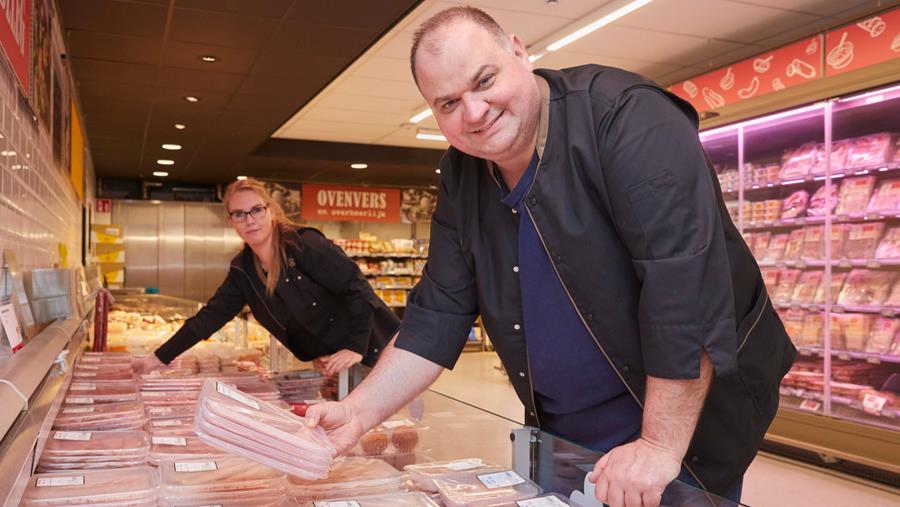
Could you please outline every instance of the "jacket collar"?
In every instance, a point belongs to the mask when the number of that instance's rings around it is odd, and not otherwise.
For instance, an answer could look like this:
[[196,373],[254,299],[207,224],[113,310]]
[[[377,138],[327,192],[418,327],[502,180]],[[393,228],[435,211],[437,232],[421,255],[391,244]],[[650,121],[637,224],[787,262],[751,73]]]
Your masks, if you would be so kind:
[[[541,75],[533,74],[540,93],[541,106],[539,110],[536,137],[536,149],[539,160],[543,158],[544,151],[547,141],[549,125],[550,88],[548,83]],[[500,179],[495,165],[492,161],[486,160],[490,174],[498,187],[502,187]]]

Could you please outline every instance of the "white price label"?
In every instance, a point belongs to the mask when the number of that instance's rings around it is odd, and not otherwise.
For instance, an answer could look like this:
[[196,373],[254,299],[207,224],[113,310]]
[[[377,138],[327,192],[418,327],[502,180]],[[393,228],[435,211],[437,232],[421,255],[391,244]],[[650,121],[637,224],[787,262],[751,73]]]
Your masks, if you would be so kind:
[[394,429],[400,427],[408,427],[413,426],[416,424],[408,419],[404,419],[400,420],[386,421],[381,425],[388,429]]
[[352,500],[343,500],[341,501],[317,501],[313,503],[314,507],[361,507],[358,501]]
[[818,411],[821,406],[821,403],[817,401],[807,399],[800,403],[800,409],[811,411]]
[[172,413],[172,408],[170,407],[154,407],[150,408],[150,413],[153,414],[159,415],[160,414],[167,414]]
[[66,397],[66,403],[71,404],[94,404],[94,399],[89,397]]
[[96,384],[92,383],[73,383],[70,388],[71,391],[95,391],[97,388]]
[[68,414],[94,413],[95,407],[91,406],[92,407],[68,407],[63,409],[61,413]]
[[257,401],[232,387],[217,381],[217,391],[222,394],[232,399],[255,409],[256,410],[260,410],[260,405]]
[[84,485],[84,476],[72,476],[70,477],[46,477],[38,478],[36,482],[36,487],[47,487],[70,486]]
[[85,432],[63,431],[56,431],[53,438],[55,440],[82,441],[86,441],[90,440],[92,436],[92,432]]
[[76,372],[74,377],[85,378],[96,377],[98,373],[94,372]]
[[23,347],[23,341],[18,320],[12,303],[0,306],[0,322],[5,333],[13,354]]
[[481,467],[483,463],[476,459],[469,459],[467,460],[461,460],[452,462],[445,465],[445,467],[451,470],[458,471],[463,471]]
[[184,437],[169,437],[154,436],[152,439],[152,443],[158,445],[162,445],[181,446],[183,447],[187,445],[186,438]]
[[499,472],[486,474],[476,475],[477,479],[488,489],[494,489],[513,486],[524,483],[526,480],[514,471],[505,471],[503,472]]
[[174,465],[176,472],[192,472],[213,471],[218,469],[215,461],[191,462],[182,462],[176,461]]
[[567,506],[568,504],[554,496],[548,496],[531,499],[518,501],[515,503],[519,507],[552,507]]
[[865,396],[862,403],[864,411],[874,415],[881,415],[883,409],[887,401],[886,397],[879,396],[872,393],[865,394]]
[[166,420],[151,421],[151,425],[158,427],[166,427],[181,426],[182,424],[180,420],[174,419]]
[[83,356],[80,360],[80,362],[97,363],[101,361],[100,357],[92,356]]

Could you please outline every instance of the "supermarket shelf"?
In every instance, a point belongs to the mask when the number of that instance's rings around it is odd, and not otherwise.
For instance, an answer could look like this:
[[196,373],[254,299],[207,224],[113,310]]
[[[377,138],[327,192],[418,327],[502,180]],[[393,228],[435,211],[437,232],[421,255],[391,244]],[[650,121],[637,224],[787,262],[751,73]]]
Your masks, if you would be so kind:
[[[827,178],[823,175],[807,175],[802,177],[781,179],[763,184],[750,184],[744,186],[745,197],[749,194],[758,193],[776,188],[788,188],[793,189],[809,183],[818,182],[822,182]],[[839,179],[845,177],[861,176],[871,174],[895,173],[900,170],[900,166],[889,165],[891,166],[881,167],[858,168],[833,172],[832,179]],[[739,192],[739,188],[733,187],[721,189],[723,194],[736,196]]]
[[[900,423],[900,410],[894,408],[886,407],[878,412],[866,411],[859,399],[843,396],[831,395],[832,415],[837,415],[833,412],[840,412],[842,417],[873,423],[895,430]],[[818,407],[814,404],[803,404],[805,400],[821,403],[824,397],[821,392],[805,390],[800,388],[782,386],[780,389],[782,406],[794,409],[819,413],[822,407]]]
[[860,267],[873,269],[877,269],[885,267],[895,267],[900,266],[900,259],[844,259],[828,261],[822,260],[802,259],[796,260],[762,261],[758,262],[759,267],[776,267],[780,268],[789,267],[793,267],[802,269],[809,267],[824,267],[827,265],[840,268],[847,268]]
[[349,257],[357,259],[364,258],[387,258],[418,259],[426,259],[428,254],[417,254],[395,253],[376,253],[362,254],[354,253],[352,254],[348,254]]
[[[870,363],[875,364],[889,363],[900,364],[900,356],[872,353],[835,350],[831,351],[831,356],[844,360],[864,360]],[[798,355],[810,357],[813,356],[824,357],[825,351],[820,347],[797,346]]]
[[[814,216],[812,217],[802,217],[765,221],[749,221],[744,224],[744,231],[776,229],[796,227],[808,225],[820,225],[824,224],[826,220],[826,216]],[[891,211],[859,213],[835,215],[831,216],[832,223],[851,223],[886,220],[895,220],[900,218],[900,210]]]
[[419,273],[415,273],[411,271],[407,272],[403,271],[394,271],[396,272],[384,273],[362,273],[367,277],[392,276],[407,276],[405,277],[414,276],[421,276],[421,272]]
[[[894,317],[900,315],[900,307],[896,306],[872,305],[849,305],[833,304],[830,309],[834,313],[864,313],[877,314],[889,317]],[[772,306],[779,309],[800,309],[810,311],[824,311],[824,305],[820,303],[800,303],[785,301],[775,301]]]

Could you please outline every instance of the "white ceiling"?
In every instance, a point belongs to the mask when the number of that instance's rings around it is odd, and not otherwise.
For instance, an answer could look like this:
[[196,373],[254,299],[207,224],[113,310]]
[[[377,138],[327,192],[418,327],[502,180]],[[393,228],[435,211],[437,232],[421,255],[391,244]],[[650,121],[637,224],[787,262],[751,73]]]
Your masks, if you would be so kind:
[[[900,1],[854,0],[655,0],[648,5],[537,61],[536,67],[561,68],[590,63],[620,67],[647,76],[664,86],[784,44]],[[272,137],[281,138],[444,149],[447,143],[415,139],[416,127],[438,129],[432,117],[411,126],[408,119],[427,107],[410,76],[408,60],[412,34],[420,24],[434,14],[458,3],[453,1],[425,0],[303,108],[274,133]],[[546,45],[607,13],[610,4],[622,4],[621,0],[471,0],[469,4],[485,10],[509,32],[518,34],[533,54],[541,52]]]

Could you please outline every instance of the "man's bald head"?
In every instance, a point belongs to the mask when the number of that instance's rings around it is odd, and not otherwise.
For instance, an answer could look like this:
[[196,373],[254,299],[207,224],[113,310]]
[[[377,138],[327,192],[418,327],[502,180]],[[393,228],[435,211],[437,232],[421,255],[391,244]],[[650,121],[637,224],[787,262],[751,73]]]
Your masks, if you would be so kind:
[[479,9],[469,6],[456,6],[437,13],[419,26],[413,36],[413,42],[410,54],[410,66],[413,77],[418,86],[416,67],[417,55],[420,49],[438,55],[442,49],[445,38],[438,37],[438,32],[459,22],[471,22],[481,27],[490,33],[499,45],[512,53],[512,47],[508,35],[503,29],[490,15]]

